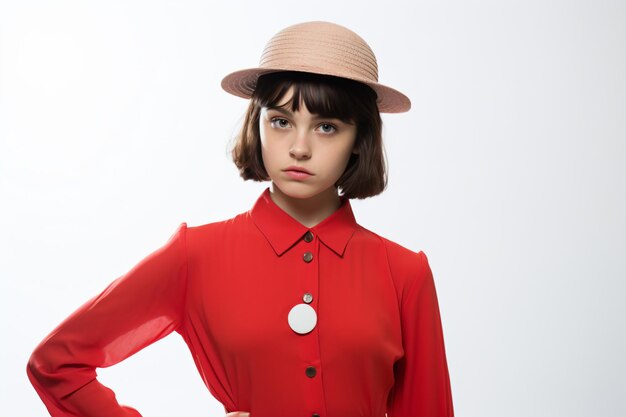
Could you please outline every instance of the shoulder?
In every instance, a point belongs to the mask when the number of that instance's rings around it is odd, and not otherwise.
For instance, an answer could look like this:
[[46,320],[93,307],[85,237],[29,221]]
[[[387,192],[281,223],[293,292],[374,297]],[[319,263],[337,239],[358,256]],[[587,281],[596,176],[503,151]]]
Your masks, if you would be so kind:
[[178,227],[177,233],[184,233],[188,246],[193,247],[211,242],[223,242],[227,238],[231,241],[239,237],[245,237],[248,233],[252,233],[255,231],[249,226],[253,225],[249,211],[238,214],[230,218],[197,225],[189,225],[185,222],[181,223]]
[[425,253],[421,250],[417,251],[408,248],[378,234],[358,224],[357,234],[360,236],[360,241],[365,242],[369,242],[372,244],[380,245],[386,252],[390,265],[394,272],[404,274],[421,269],[429,263]]
[[432,282],[432,273],[427,256],[423,250],[413,250],[406,247],[378,234],[360,226],[359,227],[362,235],[371,241],[377,241],[384,249],[388,263],[389,271],[400,294],[405,294],[412,289],[419,288]]

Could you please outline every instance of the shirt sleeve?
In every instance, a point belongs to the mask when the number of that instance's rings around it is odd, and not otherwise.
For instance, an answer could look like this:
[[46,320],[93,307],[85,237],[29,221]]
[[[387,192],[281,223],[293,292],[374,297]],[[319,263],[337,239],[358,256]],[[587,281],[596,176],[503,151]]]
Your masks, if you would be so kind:
[[453,417],[453,407],[441,320],[433,275],[424,252],[419,252],[417,266],[411,268],[409,281],[401,299],[401,324],[404,356],[396,362],[394,369],[395,382],[388,399],[387,417]]
[[171,333],[181,325],[185,293],[187,268],[185,240],[187,224],[182,222],[176,231],[165,244],[144,258],[128,272],[115,280],[101,293],[88,301],[69,316],[38,345],[30,357],[27,368],[28,377],[50,413],[54,417],[117,417],[140,416],[139,412],[130,407],[119,405],[112,390],[97,382],[96,368],[111,366]]

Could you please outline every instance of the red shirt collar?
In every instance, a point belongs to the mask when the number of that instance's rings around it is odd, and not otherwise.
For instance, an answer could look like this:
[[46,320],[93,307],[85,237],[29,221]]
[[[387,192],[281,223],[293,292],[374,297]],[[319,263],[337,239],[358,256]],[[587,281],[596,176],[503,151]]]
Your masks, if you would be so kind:
[[280,256],[302,238],[306,232],[310,230],[319,237],[320,241],[338,255],[342,256],[349,241],[358,226],[350,205],[349,199],[342,197],[340,207],[316,226],[308,228],[300,223],[284,211],[271,199],[269,189],[267,187],[249,212],[255,224],[266,238],[278,256]]

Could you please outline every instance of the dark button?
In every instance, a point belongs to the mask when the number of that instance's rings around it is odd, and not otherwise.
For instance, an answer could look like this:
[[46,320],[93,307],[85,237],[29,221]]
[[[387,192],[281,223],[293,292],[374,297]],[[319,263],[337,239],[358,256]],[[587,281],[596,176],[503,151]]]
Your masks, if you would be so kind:
[[317,413],[313,413],[311,417],[319,417],[321,416]]
[[304,236],[304,241],[308,243],[312,241],[314,236],[313,237],[313,233],[309,231],[308,230]]
[[316,368],[312,366],[310,366],[306,368],[305,372],[307,377],[313,378],[316,374]]
[[312,261],[313,258],[313,254],[310,252],[305,252],[303,255],[303,260],[308,263]]
[[303,296],[303,301],[308,304],[309,304],[313,301],[313,297],[311,293],[305,293]]

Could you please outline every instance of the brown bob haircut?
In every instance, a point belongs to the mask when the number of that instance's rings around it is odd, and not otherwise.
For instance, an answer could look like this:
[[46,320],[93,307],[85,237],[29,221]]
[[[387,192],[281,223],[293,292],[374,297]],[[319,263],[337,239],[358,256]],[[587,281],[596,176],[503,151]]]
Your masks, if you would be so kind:
[[265,181],[270,179],[263,164],[259,128],[259,118],[262,107],[278,106],[288,90],[293,86],[295,90],[290,103],[292,111],[297,112],[302,102],[311,113],[324,117],[337,118],[344,122],[356,124],[355,153],[351,154],[346,169],[335,185],[346,198],[362,199],[380,194],[387,186],[387,172],[385,156],[382,140],[382,122],[376,102],[377,96],[373,89],[362,83],[343,78],[300,72],[277,72],[260,76],[253,94],[240,130],[236,137],[232,153],[233,160],[244,180]]

